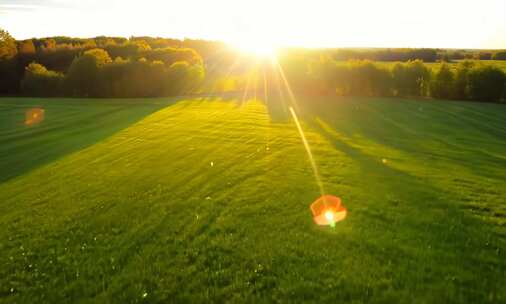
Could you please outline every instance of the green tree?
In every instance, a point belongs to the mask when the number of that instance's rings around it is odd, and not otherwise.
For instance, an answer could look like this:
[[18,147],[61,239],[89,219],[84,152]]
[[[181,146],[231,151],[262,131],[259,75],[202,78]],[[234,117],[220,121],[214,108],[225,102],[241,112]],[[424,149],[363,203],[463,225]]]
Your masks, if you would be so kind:
[[139,51],[139,55],[151,61],[161,61],[169,67],[174,63],[178,61],[185,61],[191,64],[202,64],[203,61],[201,56],[198,53],[191,49],[185,48],[181,48],[177,49],[175,48],[168,47],[151,50],[151,49]]
[[18,47],[19,52],[20,54],[33,55],[35,54],[36,50],[35,46],[32,40],[30,39],[31,40],[27,40],[19,42]]
[[454,92],[454,75],[450,67],[447,63],[443,63],[434,75],[430,83],[430,92],[432,97],[438,98],[442,98],[447,99],[451,98],[455,95]]
[[65,85],[67,94],[78,97],[90,97],[99,95],[99,89],[101,85],[99,79],[99,69],[106,64],[112,62],[110,56],[105,50],[99,49],[93,49],[85,52],[82,56],[75,58],[70,67],[66,78]]
[[469,99],[469,73],[475,64],[471,61],[466,60],[461,62],[457,65],[454,83],[454,99],[464,100]]
[[99,91],[99,96],[104,97],[127,97],[129,92],[126,78],[129,61],[125,60],[120,57],[118,57],[111,63],[103,66],[100,73],[99,82],[100,85],[98,89]]
[[185,90],[185,85],[187,84],[186,79],[188,77],[188,73],[190,66],[189,62],[183,61],[179,61],[172,64],[169,68],[167,72],[167,76],[165,89],[165,93],[169,95],[181,95]]
[[482,101],[499,101],[502,97],[506,79],[505,73],[499,68],[492,66],[484,66],[480,65],[472,69],[469,74],[469,95],[471,99]]
[[64,78],[62,74],[52,71],[47,70],[44,66],[34,62],[26,66],[25,75],[21,83],[21,87],[23,94],[30,96],[58,96],[62,95],[62,86]]
[[493,54],[492,59],[495,60],[506,60],[506,50],[501,50],[503,51],[497,51],[497,52]]
[[164,93],[168,95],[180,95],[184,94],[189,93],[195,90],[202,81],[205,73],[203,67],[200,65],[192,65],[185,61],[179,61],[172,64],[167,71],[167,76],[165,82],[166,83]]
[[50,51],[55,49],[56,47],[56,41],[54,39],[50,38],[51,39],[44,39],[43,42],[43,49],[47,50],[45,51]]
[[135,61],[131,60],[127,63],[122,85],[125,91],[131,97],[150,97],[161,96],[164,83],[166,77],[165,74],[165,67],[163,63],[159,62],[150,62],[143,58]]
[[205,70],[202,64],[194,64],[189,67],[189,69],[187,77],[188,85],[186,89],[188,93],[192,93],[196,91],[201,85],[203,82],[205,78]]
[[14,39],[7,31],[0,29],[0,94],[9,93],[7,94],[18,93],[19,83],[22,73],[18,68],[17,59],[17,48],[16,43]]
[[36,49],[34,44],[32,40],[30,39],[31,40],[26,40],[18,42],[17,47],[18,47],[17,64],[17,72],[21,78],[23,74],[25,70],[25,69],[31,62],[36,61]]
[[98,48],[94,48],[86,51],[84,53],[85,56],[91,56],[95,58],[95,63],[96,61],[97,66],[102,66],[108,63],[112,62],[111,58],[108,53],[108,52],[102,49]]
[[428,67],[424,65],[421,60],[415,60],[404,63],[398,63],[392,68],[393,86],[398,96],[422,96],[426,95],[428,86],[430,79],[430,71]]
[[2,29],[0,29],[0,60],[8,60],[13,58],[17,53],[17,49],[16,42],[12,36],[6,31]]
[[367,96],[385,96],[390,94],[391,88],[391,75],[389,71],[383,68],[381,68],[372,62],[367,60],[365,61],[353,61],[348,63],[348,75],[345,79],[349,82],[348,89],[349,87],[349,94]]

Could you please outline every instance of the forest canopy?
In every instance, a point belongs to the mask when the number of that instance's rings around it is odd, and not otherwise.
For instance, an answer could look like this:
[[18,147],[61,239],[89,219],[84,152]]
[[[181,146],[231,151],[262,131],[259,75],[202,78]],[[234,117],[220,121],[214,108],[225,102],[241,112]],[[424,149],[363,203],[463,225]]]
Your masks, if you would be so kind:
[[[260,60],[240,53],[221,42],[189,39],[182,40],[146,37],[108,37],[102,36],[88,39],[64,37],[55,37],[17,41],[6,31],[0,29],[0,95],[55,97],[156,97],[232,91],[275,89],[279,71],[267,60]],[[321,94],[379,96],[413,96],[463,100],[494,101],[505,100],[506,73],[494,66],[481,64],[482,60],[506,60],[506,51],[423,49],[299,49],[294,48],[278,51],[276,60],[294,91],[305,94]],[[258,78],[260,74],[268,81],[268,89]],[[436,68],[427,66],[427,63],[439,62]]]

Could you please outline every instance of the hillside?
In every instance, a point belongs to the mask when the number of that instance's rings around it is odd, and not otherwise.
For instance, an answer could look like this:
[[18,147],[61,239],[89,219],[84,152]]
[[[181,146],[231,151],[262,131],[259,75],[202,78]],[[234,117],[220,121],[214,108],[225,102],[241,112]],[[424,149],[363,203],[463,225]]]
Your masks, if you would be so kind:
[[[506,105],[443,101],[425,101],[378,98],[324,98],[301,104],[300,116],[326,192],[341,197],[350,214],[333,229],[314,225],[308,205],[321,195],[295,125],[277,99],[243,101],[239,98],[148,99],[144,101],[0,98],[0,266],[0,303],[29,302],[209,302],[280,301],[287,298],[321,302],[409,302],[448,303],[505,301],[506,203],[506,170]],[[44,109],[44,120],[27,126],[25,113],[32,108]]]

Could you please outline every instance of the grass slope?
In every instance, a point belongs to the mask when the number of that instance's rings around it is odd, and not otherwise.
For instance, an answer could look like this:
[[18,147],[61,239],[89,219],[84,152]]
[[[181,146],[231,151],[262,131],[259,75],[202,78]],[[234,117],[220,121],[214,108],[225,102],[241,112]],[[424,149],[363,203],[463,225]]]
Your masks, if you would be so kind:
[[[143,115],[129,110],[118,120],[100,102],[47,101],[46,120],[39,126],[0,129],[0,150],[3,179],[0,190],[0,302],[77,303],[98,302],[132,303],[183,302],[347,302],[468,303],[505,301],[506,198],[506,107],[502,105],[427,101],[345,98],[333,100],[317,99],[300,111],[306,133],[327,192],[342,197],[350,216],[334,228],[314,226],[308,206],[320,193],[295,126],[270,99],[268,108],[263,103],[197,99],[179,101],[137,121]],[[93,136],[81,127],[100,129],[89,116],[93,112],[113,130],[125,129],[108,136]],[[20,160],[33,162],[43,143],[51,161],[18,170]],[[69,154],[58,151],[66,140],[87,141],[87,145]],[[8,118],[20,109],[3,105],[1,114]],[[73,127],[75,138],[67,138],[61,131]],[[125,121],[136,122],[125,128]],[[19,102],[29,108],[30,101]],[[61,122],[51,128],[53,120]],[[76,122],[82,119],[91,125]]]
[[[171,100],[152,100],[148,102],[140,103],[134,100],[117,100],[97,101],[74,99],[58,99],[54,100],[22,98],[0,99],[0,182],[29,171],[33,168],[90,145],[115,133],[123,128],[171,103]],[[31,109],[44,109],[44,123],[31,127],[25,126],[25,113]]]

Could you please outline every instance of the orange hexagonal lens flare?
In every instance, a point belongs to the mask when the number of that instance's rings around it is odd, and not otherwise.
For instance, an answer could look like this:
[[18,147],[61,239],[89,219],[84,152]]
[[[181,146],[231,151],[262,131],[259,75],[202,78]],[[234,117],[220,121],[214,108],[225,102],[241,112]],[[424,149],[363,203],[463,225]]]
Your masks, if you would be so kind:
[[334,196],[328,195],[324,195],[319,198],[314,202],[310,206],[313,216],[315,223],[319,225],[329,225],[332,227],[334,227],[336,223],[345,219],[347,214],[347,210],[342,204],[340,198]]
[[44,120],[45,110],[41,108],[31,108],[25,112],[25,125],[30,126],[37,124],[43,121]]

